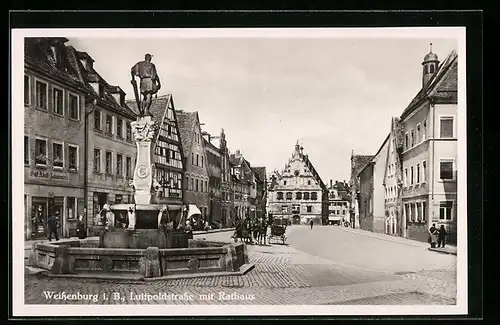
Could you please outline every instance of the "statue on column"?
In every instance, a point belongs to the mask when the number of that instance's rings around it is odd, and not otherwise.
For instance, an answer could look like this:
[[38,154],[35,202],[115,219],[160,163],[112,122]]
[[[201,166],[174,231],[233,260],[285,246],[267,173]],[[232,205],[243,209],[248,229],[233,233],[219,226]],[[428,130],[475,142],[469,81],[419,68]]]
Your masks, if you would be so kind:
[[[149,110],[152,103],[152,96],[160,90],[161,86],[160,79],[157,73],[155,65],[151,62],[152,56],[151,54],[145,54],[145,60],[137,63],[131,68],[131,82],[133,86],[136,101],[140,116],[151,115]],[[143,97],[140,101],[136,77],[140,77],[140,92]]]

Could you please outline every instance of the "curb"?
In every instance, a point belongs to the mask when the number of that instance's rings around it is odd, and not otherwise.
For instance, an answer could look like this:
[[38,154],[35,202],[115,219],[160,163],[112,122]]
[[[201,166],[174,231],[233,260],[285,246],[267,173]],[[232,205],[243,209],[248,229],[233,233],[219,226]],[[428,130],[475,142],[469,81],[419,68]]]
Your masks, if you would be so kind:
[[[389,238],[379,237],[381,236],[372,235],[371,232],[367,231],[360,232],[356,231],[351,231],[350,228],[344,227],[340,227],[341,230],[370,237],[381,240],[386,241],[408,245],[424,248],[429,245],[426,243],[402,237],[393,237],[405,240],[407,241],[394,240],[391,235]],[[343,228],[347,228],[348,229],[343,229]]]
[[457,253],[458,252],[451,251],[447,251],[434,248],[428,248],[429,251],[439,252],[440,253],[450,255],[455,255],[456,257]]
[[235,231],[235,228],[225,228],[221,229],[214,229],[206,231],[193,231],[193,235],[197,235],[211,233],[226,232]]

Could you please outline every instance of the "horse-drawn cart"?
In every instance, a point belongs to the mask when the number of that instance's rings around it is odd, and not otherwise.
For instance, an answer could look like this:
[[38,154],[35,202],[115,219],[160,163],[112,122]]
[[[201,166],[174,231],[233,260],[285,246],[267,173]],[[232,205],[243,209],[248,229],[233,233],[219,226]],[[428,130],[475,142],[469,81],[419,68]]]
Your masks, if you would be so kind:
[[285,244],[287,238],[286,235],[287,220],[281,220],[277,219],[279,220],[274,220],[273,224],[271,226],[271,232],[268,240],[270,244],[272,240],[272,239],[277,240],[282,242],[282,244]]

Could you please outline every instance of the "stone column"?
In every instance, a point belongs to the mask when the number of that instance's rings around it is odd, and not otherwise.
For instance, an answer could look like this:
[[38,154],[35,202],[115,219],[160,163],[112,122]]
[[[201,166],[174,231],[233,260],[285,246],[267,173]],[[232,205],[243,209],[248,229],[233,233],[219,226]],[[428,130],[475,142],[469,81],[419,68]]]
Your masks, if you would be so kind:
[[136,142],[137,152],[137,157],[134,174],[133,184],[135,191],[134,195],[136,204],[149,204],[151,196],[151,188],[153,181],[153,177],[151,145],[154,134],[154,122],[152,121],[150,116],[144,116],[140,117],[139,116],[137,121],[131,123],[132,130]]

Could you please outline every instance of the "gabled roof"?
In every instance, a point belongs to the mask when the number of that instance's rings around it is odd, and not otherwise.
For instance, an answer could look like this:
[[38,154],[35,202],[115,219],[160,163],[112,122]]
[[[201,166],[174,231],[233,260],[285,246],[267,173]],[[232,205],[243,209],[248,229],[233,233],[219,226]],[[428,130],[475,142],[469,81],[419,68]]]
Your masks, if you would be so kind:
[[[55,79],[88,93],[90,90],[80,77],[78,73],[73,67],[71,58],[64,43],[68,41],[66,38],[25,38],[24,51],[25,65],[30,66],[43,72]],[[66,69],[57,66],[55,57],[51,49],[51,45],[58,45],[61,50],[64,51],[64,65]]]
[[390,137],[390,132],[386,137],[384,141],[380,147],[377,152],[366,164],[357,174],[357,176],[359,176],[367,166],[373,163],[374,163],[374,159],[381,151],[384,147],[388,141]]
[[[390,165],[389,164],[390,155],[393,154],[396,156],[396,160],[397,162],[396,166],[402,166],[401,161],[402,161],[403,141],[404,143],[403,134],[403,126],[399,118],[393,117],[391,122],[390,139],[393,139],[395,147],[394,153],[391,153],[391,150],[388,150],[387,155],[386,162],[386,166]],[[386,167],[384,174],[384,179],[383,183],[385,186],[385,179],[386,179],[388,171]],[[396,177],[401,177],[400,173],[396,169]],[[390,142],[389,145],[393,145]]]
[[358,174],[373,157],[374,156],[368,155],[354,155],[354,153],[351,157],[351,190],[353,190],[357,191],[359,188],[359,182],[357,178]]
[[426,100],[432,98],[438,101],[446,101],[457,102],[457,73],[458,57],[456,52],[452,51],[444,61],[439,66],[435,73],[417,94],[403,112],[400,118],[403,119],[416,109]]
[[252,167],[252,169],[257,177],[258,180],[262,182],[266,182],[266,167]]
[[178,122],[180,136],[185,153],[191,152],[193,140],[194,140],[194,135],[196,122],[198,118],[197,112],[185,112],[181,110],[176,110],[177,120],[177,124]]

